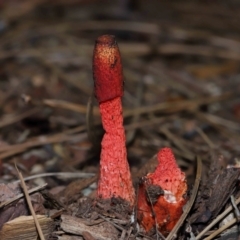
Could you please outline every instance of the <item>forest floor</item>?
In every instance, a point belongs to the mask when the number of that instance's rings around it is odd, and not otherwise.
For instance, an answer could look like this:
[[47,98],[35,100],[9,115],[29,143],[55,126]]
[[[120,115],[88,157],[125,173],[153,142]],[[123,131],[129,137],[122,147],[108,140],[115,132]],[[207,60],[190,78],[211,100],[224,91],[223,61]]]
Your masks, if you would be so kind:
[[[108,206],[95,203],[101,146],[103,132],[98,104],[93,95],[92,57],[95,40],[102,34],[115,34],[120,50],[123,64],[124,80],[123,112],[128,158],[135,186],[137,191],[140,178],[153,171],[156,166],[156,154],[162,147],[170,147],[173,151],[179,166],[186,174],[189,191],[188,195],[194,206],[188,204],[177,230],[171,234],[179,239],[238,239],[239,231],[237,223],[240,219],[237,205],[240,201],[239,177],[240,173],[240,26],[240,4],[234,1],[225,2],[221,1],[131,1],[63,0],[55,1],[36,0],[2,1],[0,8],[1,15],[0,26],[0,230],[0,239],[36,239],[36,229],[23,191],[19,184],[22,175],[22,185],[26,185],[35,212],[46,239],[76,240],[113,239],[172,239],[157,232],[145,233],[136,223],[136,218],[131,222],[127,213],[120,210],[112,203]],[[122,204],[115,199],[116,206]]]

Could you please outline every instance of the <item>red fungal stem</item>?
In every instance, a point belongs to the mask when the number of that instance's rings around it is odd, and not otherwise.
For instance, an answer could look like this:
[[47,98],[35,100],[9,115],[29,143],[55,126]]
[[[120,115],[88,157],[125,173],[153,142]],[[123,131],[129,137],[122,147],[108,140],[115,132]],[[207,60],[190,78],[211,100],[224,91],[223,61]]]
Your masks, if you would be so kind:
[[103,127],[105,132],[101,145],[102,145],[100,164],[100,174],[97,193],[99,198],[108,199],[114,197],[120,197],[129,202],[133,207],[135,195],[127,159],[127,156],[125,142],[125,132],[123,126],[122,106],[121,99],[123,92],[123,84],[122,67],[120,53],[114,36],[104,35],[98,38],[96,42],[93,57],[93,73],[95,89],[95,95],[99,103],[99,104]]
[[[181,171],[177,165],[175,158],[170,148],[164,148],[159,151],[157,158],[158,157],[159,164],[153,173],[149,173],[145,178],[145,183],[147,184],[142,184],[139,189],[138,200],[138,219],[140,223],[144,228],[147,232],[155,227],[155,219],[159,230],[162,234],[167,235],[172,229],[182,214],[182,208],[187,200],[185,196],[187,190],[187,186],[185,178],[185,174]],[[153,209],[146,195],[146,185],[158,186],[163,190],[164,190],[164,194],[159,196],[157,200],[153,205]],[[154,217],[152,214],[152,209],[156,215]]]

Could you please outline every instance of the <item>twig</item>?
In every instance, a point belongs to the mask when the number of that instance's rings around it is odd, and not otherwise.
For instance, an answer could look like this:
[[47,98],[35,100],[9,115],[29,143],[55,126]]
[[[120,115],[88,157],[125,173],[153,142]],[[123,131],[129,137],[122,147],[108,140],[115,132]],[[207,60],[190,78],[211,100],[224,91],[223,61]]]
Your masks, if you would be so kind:
[[148,183],[144,180],[147,179],[143,177],[142,180],[142,184],[146,185],[145,186],[147,197],[149,202],[150,202],[152,214],[153,217],[155,222],[155,228],[157,239],[158,240],[159,240],[159,234],[160,236],[163,240],[165,240],[165,237],[161,234],[162,233],[158,231],[158,226],[157,221],[156,214],[154,210],[152,200],[148,191],[147,185]]
[[197,195],[198,189],[200,183],[202,171],[202,162],[200,157],[198,155],[197,160],[197,172],[195,181],[191,197],[189,201],[186,205],[185,209],[181,217],[170,233],[167,237],[166,240],[172,240],[176,235],[179,229],[182,225],[192,207],[194,202]]
[[37,218],[34,210],[32,204],[29,194],[24,181],[21,173],[18,169],[16,165],[15,166],[15,167],[18,173],[20,179],[20,183],[22,187],[24,194],[26,198],[26,200],[28,204],[29,208],[34,220],[38,233],[41,240],[45,240],[45,238],[42,231],[41,227]]
[[[43,102],[43,104],[49,107],[54,108],[61,108],[77,112],[85,114],[89,110],[87,109],[89,108],[84,105],[74,103],[62,100],[50,99],[44,99]],[[99,115],[99,111],[98,108],[94,107],[93,106],[93,111],[94,115]]]
[[235,200],[232,194],[230,198],[231,199],[232,207],[233,205],[235,215],[238,221],[239,221],[240,217],[240,213],[239,210],[236,205]]
[[155,104],[156,105],[138,107],[133,109],[129,109],[124,111],[124,117],[128,117],[132,116],[137,113],[140,114],[146,114],[159,111],[160,112],[174,113],[185,110],[191,110],[191,111],[195,110],[201,105],[206,104],[210,104],[216,102],[225,100],[231,97],[232,97],[232,93],[226,93],[219,96],[207,97],[203,97],[195,99],[185,100],[180,101],[176,102],[166,102]]
[[[45,177],[53,176],[61,178],[89,178],[94,176],[96,175],[92,173],[88,173],[72,172],[58,172],[54,173],[54,172],[52,173],[43,173],[34,175],[27,177],[24,178],[24,181],[26,181],[38,178]],[[14,181],[16,182],[20,182],[20,180],[16,180],[18,181]]]
[[[9,146],[4,146],[0,147],[0,152],[2,152],[0,155],[0,159],[3,159],[23,152],[27,149],[33,147],[40,146],[52,143],[56,143],[61,142],[71,141],[75,140],[76,141],[80,141],[86,138],[87,134],[85,133],[76,134],[72,135],[68,135],[63,133],[58,134],[60,133],[49,136],[39,136],[35,138],[31,139],[30,139],[24,143],[11,145]],[[79,128],[75,128],[78,130],[79,130]]]
[[[171,113],[178,112],[184,110],[192,110],[196,109],[199,105],[208,104],[225,100],[231,97],[232,97],[233,93],[226,93],[219,96],[208,97],[192,99],[188,100],[183,100],[179,102],[165,102],[156,104],[149,106],[144,106],[136,107],[133,109],[124,109],[124,117],[131,117],[136,115],[145,114],[146,114],[159,111]],[[47,103],[48,106],[54,107],[65,108],[81,113],[87,113],[87,107],[69,102],[50,99],[49,99],[44,100],[45,104]],[[99,112],[96,107],[93,110],[93,115],[99,116]]]
[[[77,127],[73,129],[68,130],[62,133],[60,133],[49,135],[42,135],[29,139],[26,142],[18,144],[3,146],[0,147],[0,152],[12,150],[22,148],[34,147],[35,146],[43,145],[47,144],[60,142],[68,140],[72,137],[70,134],[76,133],[82,131],[80,130],[85,130],[85,127],[81,126],[82,127]],[[78,135],[80,136],[78,137],[82,136],[82,138],[85,138],[87,134],[83,133]]]
[[240,124],[226,119],[220,117],[212,114],[206,113],[202,113],[198,112],[197,115],[199,117],[205,119],[209,120],[208,121],[217,125],[223,126],[230,129],[235,130],[239,130],[240,128]]
[[127,233],[126,230],[123,230],[121,234],[121,236],[119,240],[123,240],[127,238],[125,237]]
[[127,236],[126,240],[130,240],[129,239],[133,230],[133,226],[132,228],[131,226],[127,232]]
[[237,223],[237,219],[235,218],[233,219],[229,222],[220,228],[218,229],[213,233],[204,239],[206,240],[210,240],[214,238],[222,232],[230,227],[236,223]]
[[93,99],[94,93],[93,91],[89,98],[87,104],[86,122],[88,137],[91,142],[92,142],[93,146],[93,148],[97,148],[98,144],[96,141],[97,139],[94,129],[94,122],[93,113],[94,109],[93,104]]
[[[137,86],[136,95],[136,99],[134,103],[134,107],[138,107],[141,106],[144,90],[144,81],[141,79],[142,80],[138,81]],[[126,139],[127,143],[131,142],[133,140],[136,133],[136,129],[134,129],[132,130],[127,132],[126,137]],[[140,115],[137,113],[135,113],[132,118],[132,123],[137,122],[135,123],[139,122]]]
[[109,220],[101,215],[99,215],[99,217],[108,222],[118,229],[122,231],[126,231],[125,230],[124,228]]
[[12,124],[20,121],[38,112],[40,110],[36,108],[32,108],[34,109],[31,109],[19,114],[12,114],[9,116],[3,116],[0,120],[0,128],[2,128]]
[[211,149],[214,149],[216,146],[215,145],[203,131],[201,128],[197,127],[196,126],[196,130],[203,139],[208,145]]
[[189,151],[187,147],[184,146],[183,141],[181,141],[181,139],[177,137],[173,134],[171,133],[167,127],[168,126],[162,126],[164,127],[160,127],[159,130],[162,133],[169,139],[181,150],[185,153],[189,155],[193,160],[194,158],[194,157],[193,153]]

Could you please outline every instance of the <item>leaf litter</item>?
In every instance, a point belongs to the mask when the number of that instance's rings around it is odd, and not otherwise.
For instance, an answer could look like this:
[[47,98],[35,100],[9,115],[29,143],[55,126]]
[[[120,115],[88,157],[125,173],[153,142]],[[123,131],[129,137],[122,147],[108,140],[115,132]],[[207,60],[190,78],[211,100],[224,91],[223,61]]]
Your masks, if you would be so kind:
[[[1,58],[0,81],[0,172],[1,176],[0,195],[0,235],[5,239],[32,239],[34,229],[28,227],[32,219],[20,219],[24,216],[31,216],[30,211],[18,182],[18,175],[15,165],[23,173],[33,207],[46,239],[163,239],[162,234],[154,230],[147,235],[138,225],[136,219],[137,207],[133,215],[126,203],[120,199],[112,199],[108,202],[95,202],[96,186],[99,170],[100,144],[103,132],[98,107],[95,100],[89,101],[93,88],[91,64],[92,52],[95,39],[102,34],[114,34],[118,41],[123,61],[125,93],[123,99],[128,158],[136,190],[140,178],[153,171],[157,165],[155,154],[163,147],[171,147],[179,165],[186,175],[189,187],[188,200],[178,224],[166,238],[171,239],[223,239],[235,238],[239,235],[237,225],[239,217],[237,209],[239,202],[239,157],[240,153],[239,122],[240,115],[239,88],[239,26],[238,22],[240,7],[233,1],[227,2],[228,8],[222,3],[212,3],[183,1],[143,2],[126,1],[128,4],[102,2],[100,7],[98,1],[39,1],[5,1],[0,10],[3,13],[0,44]],[[197,158],[202,160],[201,180]],[[14,8],[14,4],[18,4],[18,11]]]

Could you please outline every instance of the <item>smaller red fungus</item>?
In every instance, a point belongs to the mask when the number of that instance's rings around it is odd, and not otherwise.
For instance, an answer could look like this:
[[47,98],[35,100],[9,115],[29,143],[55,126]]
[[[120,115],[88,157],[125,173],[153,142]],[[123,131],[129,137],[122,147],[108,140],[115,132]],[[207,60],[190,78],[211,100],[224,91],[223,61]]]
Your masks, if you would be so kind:
[[[149,174],[143,178],[143,183],[140,185],[138,197],[138,220],[147,232],[154,228],[156,223],[160,232],[164,235],[167,235],[173,228],[180,217],[182,213],[182,208],[187,200],[185,197],[187,189],[187,186],[185,178],[185,174],[181,171],[177,165],[175,158],[170,148],[164,148],[159,151],[157,156],[159,163],[154,172]],[[158,191],[160,187],[161,191]],[[155,213],[153,217],[153,212]]]
[[97,192],[99,198],[108,199],[115,197],[120,197],[128,202],[133,207],[135,195],[128,163],[125,142],[125,132],[123,126],[122,106],[121,99],[123,92],[123,84],[122,67],[120,53],[114,36],[108,35],[103,35],[98,38],[96,42],[93,57],[93,74],[95,89],[95,95],[99,103],[100,111],[102,119],[102,123],[105,133],[101,143],[102,147],[101,151],[100,168],[100,173]]

